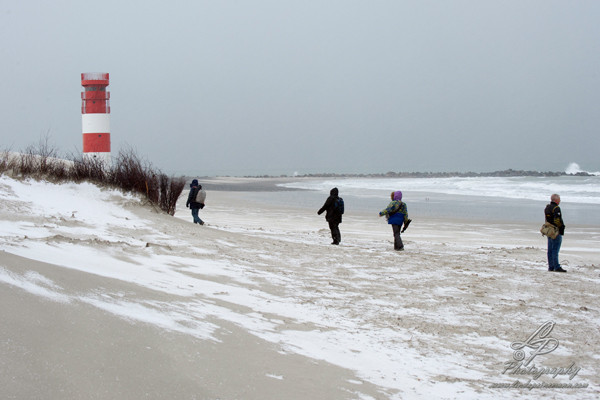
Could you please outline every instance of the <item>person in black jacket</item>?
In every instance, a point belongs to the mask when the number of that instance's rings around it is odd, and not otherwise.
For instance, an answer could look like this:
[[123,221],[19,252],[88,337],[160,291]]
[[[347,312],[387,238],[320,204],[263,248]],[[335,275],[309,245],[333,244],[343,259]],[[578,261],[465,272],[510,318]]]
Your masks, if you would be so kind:
[[568,272],[562,268],[559,263],[559,253],[562,242],[562,237],[565,231],[565,226],[562,218],[562,214],[559,205],[561,201],[559,194],[553,194],[551,197],[551,202],[546,207],[544,213],[546,222],[547,222],[557,227],[559,231],[559,235],[554,239],[548,237],[548,248],[547,255],[548,259],[549,271],[562,272]]
[[199,184],[197,179],[194,179],[190,185],[190,189],[187,201],[185,206],[190,208],[192,213],[193,219],[194,224],[204,225],[204,223],[198,214],[200,209],[204,208],[205,204],[206,193]]
[[341,234],[339,229],[339,225],[342,221],[342,215],[336,207],[336,203],[339,197],[338,195],[339,193],[337,187],[330,190],[330,195],[327,199],[321,209],[317,212],[319,216],[324,212],[326,212],[325,218],[329,225],[333,242],[330,244],[334,245],[338,245],[341,241]]

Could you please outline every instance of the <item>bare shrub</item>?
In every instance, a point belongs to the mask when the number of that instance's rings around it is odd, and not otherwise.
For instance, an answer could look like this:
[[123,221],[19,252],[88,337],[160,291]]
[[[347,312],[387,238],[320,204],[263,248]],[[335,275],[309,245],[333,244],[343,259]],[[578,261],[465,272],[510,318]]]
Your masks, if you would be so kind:
[[33,147],[29,146],[24,152],[20,153],[19,157],[16,163],[16,172],[23,176],[32,176],[38,172],[37,166],[38,168],[37,158],[34,152]]
[[133,192],[145,196],[150,202],[169,214],[174,215],[177,201],[183,190],[185,183],[184,178],[170,178],[160,171],[153,169],[150,163],[142,161],[132,149],[121,151],[115,158],[111,165],[107,165],[100,159],[85,156],[81,154],[64,159],[59,158],[57,149],[50,145],[48,136],[40,139],[38,146],[28,146],[23,152],[14,154],[7,151],[0,153],[0,174],[8,170],[22,176],[49,179],[55,181],[69,181],[80,182],[87,181],[120,189],[126,192]]
[[9,150],[5,150],[1,152],[0,153],[0,174],[2,174],[15,169],[15,155]]
[[72,165],[68,174],[70,179],[76,182],[88,181],[100,184],[107,184],[108,182],[107,172],[104,165],[103,161],[95,158],[87,157],[82,155],[72,156]]
[[145,166],[137,155],[133,150],[129,149],[119,153],[114,162],[110,174],[110,183],[125,190],[147,195],[149,195],[149,189],[148,187],[151,167]]
[[164,211],[168,212],[170,215],[174,215],[176,208],[176,204],[178,199],[183,191],[186,181],[183,177],[176,178],[172,176],[170,180],[169,191],[167,195],[168,200],[167,203],[167,207]]
[[58,152],[56,148],[50,145],[49,139],[49,135],[47,133],[45,137],[40,138],[38,145],[36,149],[30,147],[29,154],[37,156],[36,159],[38,169],[38,173],[47,174],[55,169],[58,157]]
[[70,171],[70,166],[63,160],[57,159],[52,161],[49,165],[49,169],[47,173],[48,178],[52,179],[52,180],[61,182],[65,181],[69,179]]
[[176,204],[177,200],[181,194],[185,185],[185,178],[180,178],[168,177],[164,174],[160,174],[160,201],[159,205],[161,209],[171,215],[174,215],[176,208]]
[[184,178],[170,178],[165,174],[157,170],[153,169],[149,163],[143,163],[133,150],[130,149],[125,151],[120,152],[116,158],[111,170],[111,183],[116,186],[125,190],[144,194],[149,201],[171,215],[175,215],[176,203],[183,190],[185,183]]
[[56,181],[62,181],[69,178],[69,172],[70,162],[59,157],[57,148],[50,144],[48,133],[45,137],[41,137],[37,145],[30,145],[23,151],[19,153],[8,153],[6,160],[7,164],[3,166],[4,170],[10,168],[15,173],[22,176],[29,176]]
[[152,174],[146,184],[146,193],[149,200],[155,204],[160,205],[160,200],[162,184],[162,178],[163,174],[159,174],[159,177],[157,177],[156,172],[152,172]]

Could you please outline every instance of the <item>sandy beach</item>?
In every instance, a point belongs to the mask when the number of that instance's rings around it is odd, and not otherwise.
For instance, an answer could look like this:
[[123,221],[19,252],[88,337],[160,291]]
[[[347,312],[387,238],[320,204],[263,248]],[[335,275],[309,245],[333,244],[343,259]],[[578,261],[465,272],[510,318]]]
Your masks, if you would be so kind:
[[[268,204],[245,194],[250,190],[268,195],[283,179],[229,178],[206,180],[208,206],[199,213],[206,226],[194,225],[182,194],[174,217],[163,214],[136,198],[89,186],[21,182],[3,177],[0,183],[0,296],[3,320],[0,330],[0,380],[5,398],[52,399],[166,398],[183,399],[455,399],[541,398],[566,399],[597,398],[600,394],[598,359],[600,347],[600,235],[598,227],[570,226],[562,244],[561,261],[568,274],[546,272],[546,243],[535,224],[477,222],[416,217],[404,236],[405,252],[393,252],[391,228],[374,213],[354,212],[344,215],[341,246],[331,246],[326,221],[313,210],[304,206]],[[507,368],[517,355],[511,344],[526,340],[547,322],[552,329],[536,337],[557,340],[557,347],[534,356],[535,347],[523,347],[523,354],[538,370]],[[32,188],[42,184],[49,204],[38,205]],[[518,381],[531,387],[509,387]]]

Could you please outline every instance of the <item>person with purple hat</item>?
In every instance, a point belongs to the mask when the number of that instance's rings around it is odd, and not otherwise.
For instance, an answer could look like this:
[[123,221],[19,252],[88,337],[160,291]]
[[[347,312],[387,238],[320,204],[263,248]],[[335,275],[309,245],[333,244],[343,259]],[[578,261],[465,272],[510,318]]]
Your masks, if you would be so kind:
[[[392,226],[394,238],[394,250],[399,251],[404,251],[404,246],[400,234],[406,230],[411,221],[408,217],[407,206],[402,200],[402,191],[396,191],[391,193],[391,201],[386,209],[382,210],[379,214],[380,217],[385,215],[388,222]],[[404,228],[401,230],[403,224]]]

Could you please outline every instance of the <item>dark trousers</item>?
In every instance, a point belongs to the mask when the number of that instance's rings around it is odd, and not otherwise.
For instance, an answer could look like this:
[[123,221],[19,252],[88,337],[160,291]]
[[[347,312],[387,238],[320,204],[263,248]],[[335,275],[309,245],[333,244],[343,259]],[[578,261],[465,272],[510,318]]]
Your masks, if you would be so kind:
[[404,248],[400,233],[401,233],[401,225],[392,224],[393,233],[394,237],[394,250],[400,250]]
[[549,269],[549,271],[559,270],[561,267],[559,261],[559,252],[561,247],[562,241],[562,236],[558,235],[555,239],[548,237],[548,249],[547,254]]
[[341,242],[341,234],[339,228],[339,222],[328,221],[329,227],[331,232],[332,240],[333,238],[333,243],[338,244]]
[[192,208],[191,211],[192,217],[193,215],[193,220],[194,224],[198,223],[199,224],[203,224],[203,222],[199,216],[199,208]]

